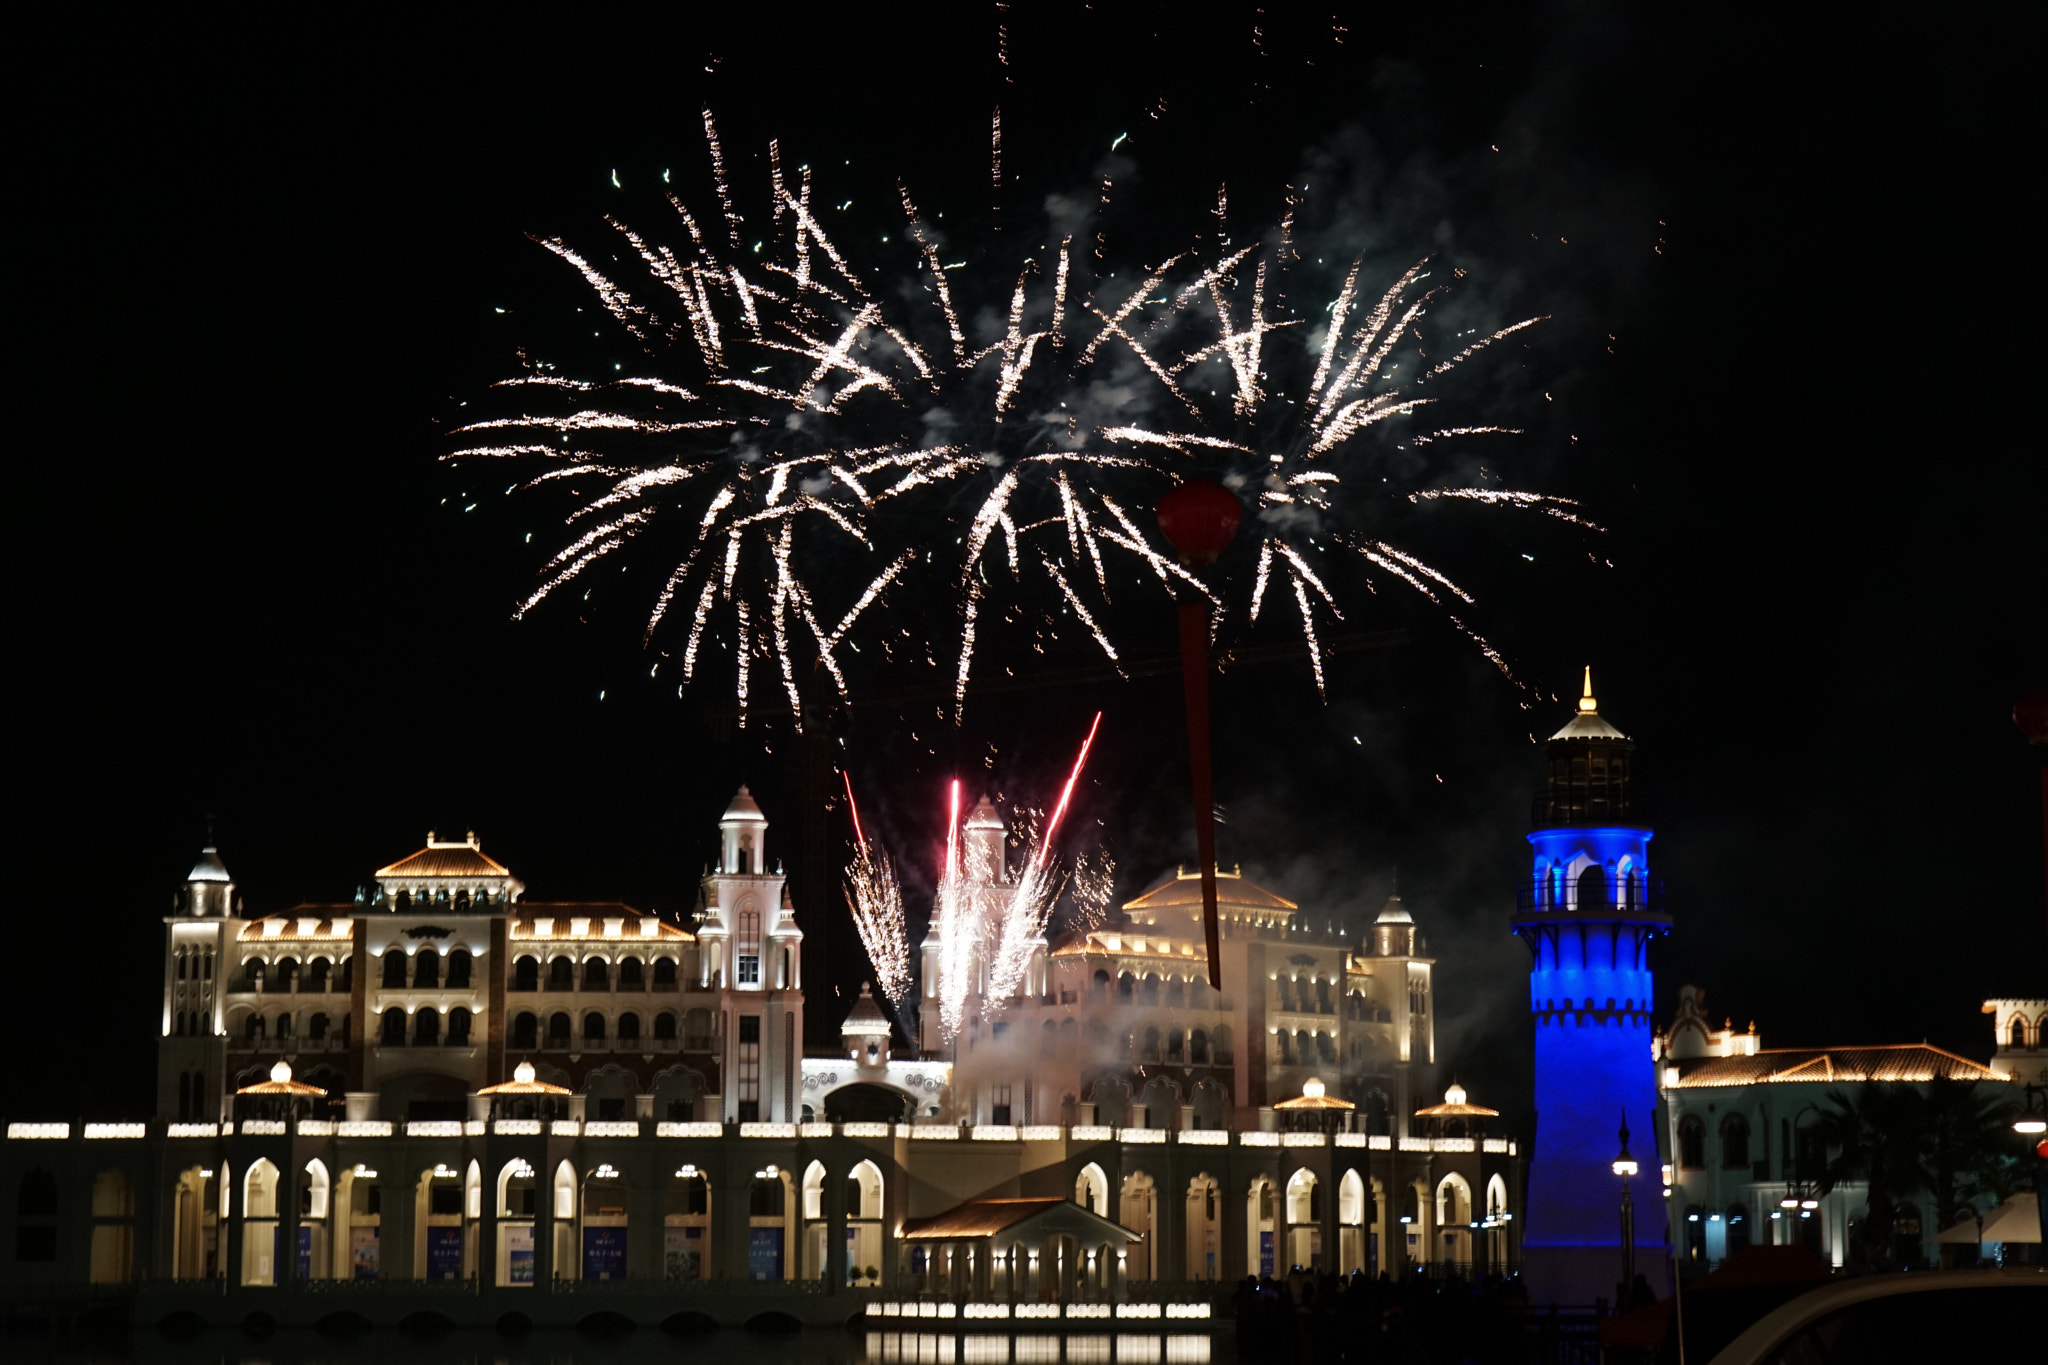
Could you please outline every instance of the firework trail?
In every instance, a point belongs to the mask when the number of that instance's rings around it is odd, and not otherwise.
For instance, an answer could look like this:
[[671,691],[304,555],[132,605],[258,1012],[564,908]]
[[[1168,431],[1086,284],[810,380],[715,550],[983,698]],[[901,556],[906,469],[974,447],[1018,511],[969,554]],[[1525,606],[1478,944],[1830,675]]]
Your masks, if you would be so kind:
[[848,774],[843,774],[856,836],[856,854],[846,871],[845,887],[847,902],[883,993],[899,1014],[911,990],[911,973],[900,885],[887,854],[872,848],[864,835]]
[[[1076,631],[1120,668],[1123,621],[1154,619],[1131,605],[1131,583],[1211,597],[1217,632],[1249,632],[1277,600],[1301,632],[1319,689],[1324,683],[1321,631],[1345,617],[1344,593],[1394,581],[1430,600],[1506,672],[1498,653],[1456,615],[1473,594],[1378,530],[1373,514],[1391,499],[1533,511],[1596,530],[1568,499],[1495,487],[1390,486],[1387,445],[1412,451],[1519,434],[1505,425],[1429,420],[1449,402],[1452,371],[1540,319],[1440,339],[1425,333],[1427,315],[1449,287],[1418,263],[1375,297],[1354,259],[1318,318],[1294,236],[1295,195],[1274,235],[1233,248],[1223,234],[1226,199],[1219,189],[1212,248],[1121,273],[1102,260],[1102,232],[1090,254],[1057,235],[1012,264],[942,259],[943,239],[899,186],[903,219],[876,267],[856,266],[822,226],[811,172],[770,143],[767,213],[748,218],[708,110],[704,122],[715,193],[708,227],[672,192],[665,234],[607,219],[618,240],[608,252],[536,239],[578,274],[642,359],[592,379],[537,363],[497,387],[515,410],[464,423],[448,459],[513,468],[510,493],[567,498],[558,543],[517,615],[597,580],[595,568],[652,562],[643,637],[681,635],[681,684],[728,658],[743,725],[752,689],[769,677],[800,717],[799,672],[814,660],[843,697],[855,653],[869,669],[895,657],[882,618],[901,594],[952,608],[917,613],[930,664],[950,677],[956,720],[991,630],[1033,650]],[[1158,494],[1197,470],[1217,473],[1251,503],[1249,552],[1231,554],[1205,584],[1186,572],[1148,524]],[[1103,388],[1132,394],[1114,418],[1089,419]]]
[[988,998],[998,1010],[1018,993],[1034,950],[1043,943],[1046,924],[1062,889],[1057,870],[1048,864],[1051,849],[1098,731],[1102,713],[1097,713],[1046,826],[1029,841],[1031,850],[1007,895],[1000,899],[1000,923],[989,973]]

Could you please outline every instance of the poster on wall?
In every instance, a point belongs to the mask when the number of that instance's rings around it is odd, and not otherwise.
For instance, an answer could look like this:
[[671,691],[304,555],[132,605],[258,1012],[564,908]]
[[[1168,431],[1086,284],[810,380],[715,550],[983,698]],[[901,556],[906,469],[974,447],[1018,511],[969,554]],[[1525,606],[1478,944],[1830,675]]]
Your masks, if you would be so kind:
[[301,1282],[310,1281],[313,1277],[313,1227],[303,1224],[297,1228],[297,1277]]
[[502,1225],[506,1252],[506,1283],[513,1285],[532,1285],[535,1281],[535,1251],[534,1226],[530,1223],[511,1223]]
[[626,1278],[626,1229],[622,1227],[585,1226],[583,1238],[583,1278],[587,1280],[613,1280]]
[[1263,1277],[1272,1278],[1275,1274],[1275,1258],[1274,1233],[1270,1231],[1261,1231],[1259,1235],[1259,1249],[1260,1273]]
[[671,1281],[695,1281],[704,1277],[703,1249],[705,1228],[696,1226],[664,1228],[664,1277]]
[[779,1280],[783,1278],[783,1229],[779,1227],[755,1227],[750,1230],[748,1262],[748,1277],[753,1280]]
[[351,1228],[350,1249],[351,1278],[355,1280],[376,1280],[379,1274],[380,1256],[379,1227],[374,1226],[366,1227],[359,1226]]
[[426,1278],[433,1280],[453,1280],[463,1278],[464,1234],[461,1227],[431,1226],[426,1231]]

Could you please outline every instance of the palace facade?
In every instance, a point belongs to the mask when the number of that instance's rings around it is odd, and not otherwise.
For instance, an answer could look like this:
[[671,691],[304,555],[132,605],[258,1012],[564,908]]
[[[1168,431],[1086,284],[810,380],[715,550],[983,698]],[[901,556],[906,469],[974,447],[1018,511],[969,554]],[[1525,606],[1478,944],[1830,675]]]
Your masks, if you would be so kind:
[[[1223,991],[1207,989],[1195,879],[1172,873],[1100,927],[1036,945],[1009,999],[979,999],[954,1039],[894,1023],[865,991],[843,1023],[841,1050],[803,1056],[803,932],[766,845],[768,822],[743,788],[718,823],[720,859],[702,878],[697,913],[679,924],[619,902],[539,901],[472,836],[442,839],[381,868],[354,901],[250,913],[218,850],[205,849],[165,918],[158,1113],[127,1124],[12,1120],[0,1150],[1,1267],[9,1284],[190,1284],[262,1289],[354,1281],[460,1282],[484,1294],[612,1280],[682,1292],[740,1281],[808,1283],[814,1290],[1073,1302],[1160,1294],[1298,1266],[1339,1272],[1511,1270],[1523,1180],[1517,1141],[1457,1087],[1435,1103],[1432,962],[1398,898],[1357,943],[1240,874],[1222,876]],[[999,826],[970,825],[990,887],[1006,883]]]

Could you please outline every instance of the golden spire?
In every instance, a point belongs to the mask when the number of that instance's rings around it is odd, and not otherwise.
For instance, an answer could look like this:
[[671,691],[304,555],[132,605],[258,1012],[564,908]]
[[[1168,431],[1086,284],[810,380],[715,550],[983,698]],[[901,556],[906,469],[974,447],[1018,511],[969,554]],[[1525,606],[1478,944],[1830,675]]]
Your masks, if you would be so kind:
[[1597,704],[1593,694],[1590,672],[1590,665],[1585,668],[1583,693],[1578,703],[1578,710],[1582,713],[1595,713],[1597,709]]

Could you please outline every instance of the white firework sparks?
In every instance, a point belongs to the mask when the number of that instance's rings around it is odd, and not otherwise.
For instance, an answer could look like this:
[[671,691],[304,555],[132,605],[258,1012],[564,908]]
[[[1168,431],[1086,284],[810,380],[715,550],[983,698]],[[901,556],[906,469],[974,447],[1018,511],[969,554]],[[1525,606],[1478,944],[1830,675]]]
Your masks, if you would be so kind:
[[[904,595],[951,611],[918,611],[933,667],[946,669],[957,717],[992,629],[1042,642],[1076,631],[1114,665],[1129,653],[1118,636],[1149,607],[1119,594],[1129,581],[1211,597],[1216,632],[1251,628],[1275,579],[1291,598],[1319,689],[1324,683],[1323,624],[1343,619],[1347,591],[1397,581],[1440,605],[1472,598],[1441,572],[1358,524],[1390,499],[1534,511],[1597,532],[1570,499],[1489,487],[1390,487],[1378,431],[1398,421],[1406,450],[1517,433],[1511,426],[1418,422],[1448,398],[1442,381],[1458,366],[1539,319],[1425,343],[1425,317],[1446,288],[1417,263],[1373,300],[1353,260],[1314,329],[1285,300],[1305,298],[1292,192],[1276,238],[1231,248],[1220,190],[1212,255],[1190,252],[1121,276],[1059,234],[994,274],[943,258],[944,240],[899,184],[904,229],[889,263],[857,267],[822,226],[809,166],[789,168],[781,143],[769,144],[768,230],[747,226],[709,110],[704,113],[720,231],[710,230],[672,193],[673,242],[609,219],[620,241],[611,253],[540,241],[576,272],[643,358],[596,379],[535,366],[498,386],[521,409],[460,425],[452,461],[511,461],[529,471],[508,491],[569,498],[560,541],[517,611],[532,612],[608,563],[657,562],[660,585],[647,596],[643,638],[683,630],[682,685],[694,682],[714,655],[730,660],[742,725],[758,666],[801,717],[800,678],[814,659],[842,696],[861,636]],[[1192,473],[1217,471],[1251,503],[1252,552],[1233,554],[1204,579],[1189,573],[1134,512]],[[971,339],[962,313],[992,320]],[[1089,400],[1105,389],[1125,396],[1110,407]],[[992,157],[1000,158],[1000,116],[992,121]]]

